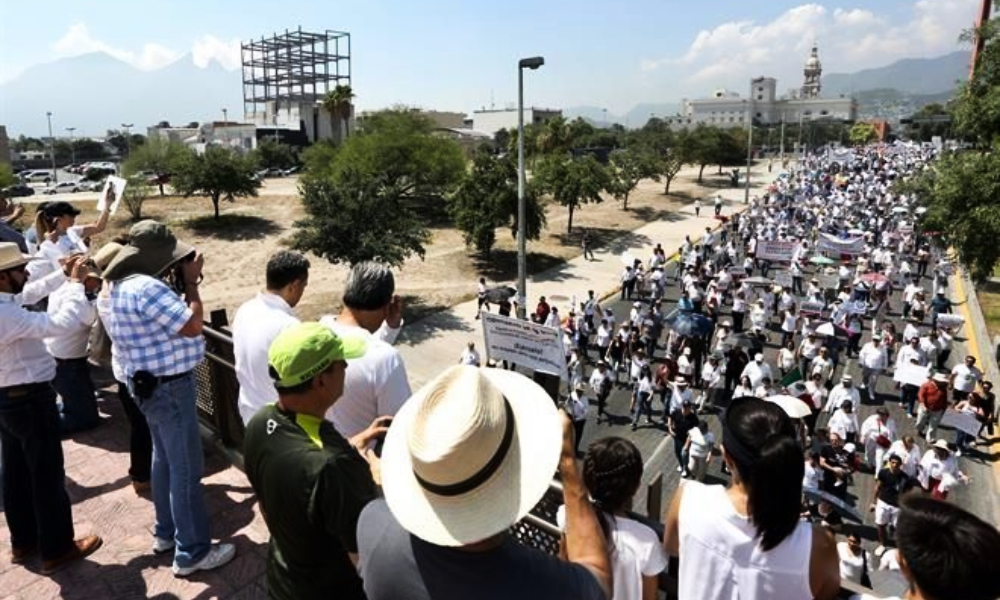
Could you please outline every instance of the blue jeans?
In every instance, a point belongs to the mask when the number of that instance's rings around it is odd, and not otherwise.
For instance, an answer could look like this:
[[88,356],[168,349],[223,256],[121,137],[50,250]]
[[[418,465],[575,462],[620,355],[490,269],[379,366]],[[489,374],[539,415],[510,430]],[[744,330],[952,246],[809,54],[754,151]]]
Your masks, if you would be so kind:
[[52,386],[60,396],[63,405],[61,415],[62,431],[63,435],[94,428],[100,423],[100,419],[87,357],[75,359],[56,359],[56,375],[52,382]]
[[647,421],[652,421],[652,417],[651,394],[644,392],[637,393],[635,410],[632,421],[632,425],[637,426],[641,413],[645,413]]
[[[154,533],[159,538],[176,540],[174,563],[181,567],[188,567],[200,561],[208,553],[211,543],[209,524],[202,491],[203,454],[196,410],[194,375],[190,373],[185,376],[159,385],[149,399],[135,398],[148,423],[153,442],[152,474],[151,481],[156,520]],[[130,384],[130,392],[135,393]]]

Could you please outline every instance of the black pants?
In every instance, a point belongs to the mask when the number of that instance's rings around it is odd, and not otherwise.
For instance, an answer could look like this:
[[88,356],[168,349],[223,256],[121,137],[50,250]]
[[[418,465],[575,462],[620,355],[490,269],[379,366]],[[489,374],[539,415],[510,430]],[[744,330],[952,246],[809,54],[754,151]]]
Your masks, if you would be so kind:
[[739,333],[743,331],[745,314],[744,312],[733,312],[731,316],[733,320],[733,330],[735,333]]
[[12,546],[21,549],[38,548],[44,561],[57,558],[69,551],[73,544],[74,532],[70,501],[65,488],[64,460],[60,432],[60,422],[54,390],[47,383],[31,386],[25,394],[19,389],[15,397],[10,397],[6,390],[0,390],[0,444],[2,444],[4,513],[10,530]]
[[126,385],[118,381],[118,395],[130,427],[130,463],[129,474],[132,480],[138,482],[149,482],[151,477],[152,441],[149,428],[145,417],[129,393]]

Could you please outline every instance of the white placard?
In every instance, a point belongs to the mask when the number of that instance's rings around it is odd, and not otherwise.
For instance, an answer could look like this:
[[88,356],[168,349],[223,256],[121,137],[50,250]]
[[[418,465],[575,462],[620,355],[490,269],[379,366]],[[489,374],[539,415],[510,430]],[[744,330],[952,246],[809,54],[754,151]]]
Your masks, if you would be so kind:
[[836,275],[819,274],[816,278],[820,287],[823,289],[839,289],[840,285],[839,277]]
[[790,271],[775,271],[772,275],[775,284],[787,288],[791,288],[793,284],[793,277]]
[[757,245],[756,253],[756,257],[761,259],[785,262],[791,262],[798,246],[798,242],[770,240],[760,240]]
[[958,411],[950,409],[946,411],[941,420],[941,425],[949,426],[973,436],[977,436],[983,424],[973,414],[962,411]]
[[802,301],[799,307],[801,312],[812,313],[822,313],[825,307],[825,303],[820,301]]
[[746,269],[741,266],[730,266],[728,269],[728,274],[736,276],[746,277],[747,275]]
[[943,314],[939,313],[937,317],[937,328],[943,328],[952,329],[961,327],[964,323],[964,316],[953,314]]
[[928,381],[929,376],[927,367],[911,364],[901,365],[894,372],[893,380],[902,384],[908,384],[917,386],[921,386]]
[[102,213],[109,204],[110,199],[110,214],[114,215],[118,208],[123,197],[127,181],[122,178],[114,176],[108,176],[106,180],[96,205],[96,210]]
[[560,329],[542,325],[509,317],[505,317],[487,312],[482,312],[481,317],[487,357],[495,361],[506,360],[530,369],[559,376],[564,380],[568,380],[562,333]]
[[841,239],[826,233],[821,233],[818,246],[820,250],[827,251],[839,254],[849,254],[853,255],[862,254],[864,247],[864,238],[859,236],[846,239]]

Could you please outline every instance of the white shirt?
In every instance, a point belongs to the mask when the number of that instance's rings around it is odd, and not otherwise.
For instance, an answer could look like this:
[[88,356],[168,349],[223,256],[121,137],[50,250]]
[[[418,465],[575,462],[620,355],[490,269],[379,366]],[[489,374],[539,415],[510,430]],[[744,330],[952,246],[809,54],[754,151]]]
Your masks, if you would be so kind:
[[845,401],[850,400],[855,408],[859,406],[860,394],[856,387],[845,388],[842,384],[838,384],[830,391],[825,409],[829,413],[839,409]]
[[901,346],[897,355],[896,368],[898,369],[903,365],[910,365],[912,360],[915,360],[918,365],[925,366],[926,364],[924,355],[919,348],[915,348],[908,344]]
[[97,310],[94,302],[85,299],[83,303],[79,302],[78,294],[79,290],[70,283],[66,283],[50,294],[48,302],[47,311],[50,316],[54,316],[67,307],[68,314],[73,323],[73,330],[57,336],[45,338],[44,342],[49,354],[58,359],[76,359],[86,357],[88,353],[90,332],[97,319]]
[[698,441],[690,434],[697,429],[701,433],[700,428],[694,428],[689,431],[688,436],[690,440],[689,453],[690,457],[705,458],[709,456],[716,440],[714,434],[710,431],[705,432],[698,436]]
[[460,357],[459,363],[463,365],[476,366],[480,366],[481,361],[479,353],[474,349],[465,348]]
[[888,358],[886,348],[880,343],[877,347],[874,342],[867,342],[861,349],[858,356],[858,360],[860,365],[867,368],[880,370],[886,368],[888,364]]
[[766,377],[773,380],[772,373],[769,365],[763,362],[759,363],[755,361],[751,361],[744,369],[741,374],[741,378],[745,376],[750,378],[751,386],[754,388],[758,387],[761,383],[762,379]]
[[895,454],[902,460],[901,470],[911,477],[916,477],[921,459],[921,449],[915,442],[911,450],[907,450],[903,440],[896,440],[890,447],[888,451],[885,455],[887,456]]
[[359,327],[341,324],[332,316],[327,315],[319,321],[329,327],[339,336],[360,337],[367,340],[367,347],[364,357],[348,360],[343,393],[341,397],[327,413],[327,418],[333,422],[339,432],[348,439],[367,428],[379,416],[394,416],[411,394],[404,363],[398,352],[392,345],[398,330],[390,329],[384,324],[375,335]]
[[812,461],[806,461],[804,465],[803,487],[809,487],[819,489],[821,478],[822,480],[822,468],[818,466],[813,466]]
[[238,408],[244,425],[263,407],[278,400],[278,395],[274,385],[274,380],[269,373],[268,351],[275,338],[288,327],[299,323],[290,306],[281,296],[265,291],[240,306],[235,315],[232,328],[236,375],[239,382]]
[[679,516],[679,566],[678,597],[684,599],[711,600],[774,600],[806,600],[812,598],[809,577],[808,559],[812,545],[812,525],[801,521],[789,536],[768,552],[761,551],[756,529],[746,516],[737,513],[728,498],[724,486],[703,484],[687,480],[683,485]]
[[884,424],[876,413],[866,418],[861,427],[860,437],[863,442],[873,441],[880,435],[885,435],[891,442],[897,439],[897,431],[895,421],[890,417]]
[[694,365],[691,361],[686,354],[682,354],[677,360],[678,372],[680,374],[689,377],[693,374],[694,370]]
[[66,280],[63,271],[59,270],[35,282],[28,281],[21,295],[0,293],[0,353],[4,357],[0,362],[0,387],[6,387],[51,381],[55,375],[55,361],[47,351],[43,342],[44,338],[67,334],[73,332],[76,322],[71,315],[76,303],[86,303],[83,285],[74,281],[67,284],[72,290],[70,297],[63,305],[63,311],[53,315],[28,311],[23,308],[23,304],[31,304],[48,295]]
[[586,414],[589,407],[589,401],[585,395],[575,390],[571,392],[567,407],[569,410],[570,415],[574,421],[581,421],[586,419]]
[[[842,580],[847,580],[860,585],[864,563],[864,555],[866,551],[862,549],[861,554],[856,555],[851,552],[846,541],[837,543],[837,550],[840,561],[840,575]],[[872,565],[869,563],[869,570],[872,570]]]
[[848,433],[856,433],[858,430],[858,423],[856,413],[847,414],[843,409],[837,409],[827,422],[827,427],[831,433],[837,433],[842,439],[846,439]]
[[778,363],[781,368],[786,369],[792,369],[795,365],[795,352],[786,348],[782,348],[778,354]]
[[963,392],[969,392],[973,391],[978,381],[982,379],[982,372],[974,366],[970,368],[966,364],[962,363],[954,366],[951,372],[954,377],[953,382],[954,389]]

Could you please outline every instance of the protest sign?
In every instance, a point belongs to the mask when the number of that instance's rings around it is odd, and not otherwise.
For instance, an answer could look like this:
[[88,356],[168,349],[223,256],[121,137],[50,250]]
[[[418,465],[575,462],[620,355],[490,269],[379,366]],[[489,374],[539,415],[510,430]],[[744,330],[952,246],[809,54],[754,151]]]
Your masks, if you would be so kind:
[[893,380],[902,384],[908,384],[917,386],[921,386],[927,381],[929,376],[927,367],[911,364],[905,364],[898,367],[894,372]]
[[800,311],[806,313],[821,313],[825,307],[825,303],[821,301],[811,301],[805,300],[800,303]]
[[937,319],[937,327],[940,328],[952,329],[961,327],[964,323],[964,317],[956,314],[938,314]]
[[941,420],[941,425],[951,427],[973,436],[977,436],[983,424],[978,420],[974,414],[950,409],[946,411]]
[[498,315],[482,311],[481,316],[483,326],[484,344],[488,358],[498,361],[505,360],[536,371],[555,375],[568,380],[562,333],[560,329]]
[[113,176],[110,176],[105,179],[105,184],[99,197],[96,206],[96,210],[100,212],[110,205],[109,211],[111,215],[115,214],[122,199],[127,182],[125,179]]
[[853,255],[862,254],[864,247],[864,238],[860,236],[845,239],[841,239],[826,233],[821,233],[818,242],[818,248],[823,251],[839,254],[849,254]]
[[816,278],[821,289],[838,289],[840,286],[840,282],[838,276],[836,275],[819,274]]
[[787,262],[791,262],[799,244],[795,242],[771,240],[760,240],[757,245],[756,257],[760,259]]
[[793,284],[793,278],[791,272],[787,271],[775,271],[772,276],[775,284],[787,288],[791,288]]
[[859,300],[860,301],[849,302],[845,304],[846,311],[850,314],[866,314],[868,309],[867,303]]
[[728,274],[736,276],[746,277],[747,273],[746,269],[740,266],[730,266],[728,269]]

